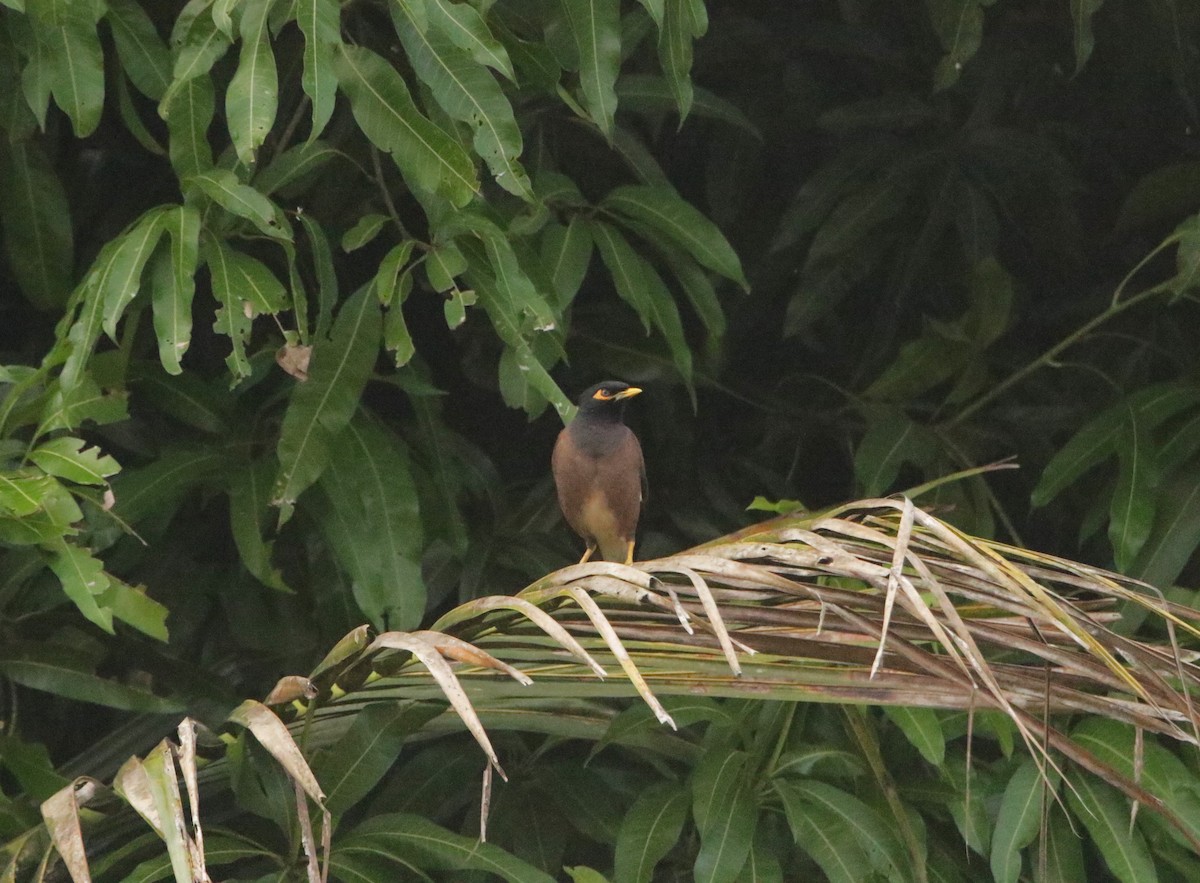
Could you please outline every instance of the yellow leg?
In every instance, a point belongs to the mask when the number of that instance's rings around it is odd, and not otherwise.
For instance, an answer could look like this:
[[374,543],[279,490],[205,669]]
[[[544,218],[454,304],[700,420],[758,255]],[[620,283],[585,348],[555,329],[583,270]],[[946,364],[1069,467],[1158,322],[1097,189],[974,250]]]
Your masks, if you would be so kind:
[[625,563],[626,565],[630,565],[633,563],[633,559],[635,543],[633,540],[629,540],[627,546],[627,553]]
[[578,563],[580,564],[587,563],[596,550],[596,545],[589,545]]

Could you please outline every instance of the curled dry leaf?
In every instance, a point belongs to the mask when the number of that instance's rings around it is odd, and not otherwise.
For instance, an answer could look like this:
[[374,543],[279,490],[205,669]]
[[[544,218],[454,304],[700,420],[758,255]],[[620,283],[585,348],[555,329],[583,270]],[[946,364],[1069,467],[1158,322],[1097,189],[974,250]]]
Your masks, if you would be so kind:
[[300,381],[308,381],[308,371],[312,349],[311,345],[293,344],[289,343],[279,348],[276,354],[276,362],[283,370]]
[[311,700],[317,695],[318,691],[316,687],[310,679],[302,676],[291,675],[280,678],[279,680],[268,694],[263,701],[265,705],[272,706],[286,704],[298,699]]

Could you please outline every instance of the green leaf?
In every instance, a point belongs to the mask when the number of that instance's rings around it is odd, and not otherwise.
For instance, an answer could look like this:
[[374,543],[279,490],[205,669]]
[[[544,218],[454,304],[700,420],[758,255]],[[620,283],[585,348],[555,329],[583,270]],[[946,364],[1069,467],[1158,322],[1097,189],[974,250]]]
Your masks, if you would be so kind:
[[44,310],[61,309],[66,302],[71,286],[71,274],[74,258],[70,211],[65,191],[44,153],[32,142],[5,143],[0,139],[0,191],[5,195],[0,201],[0,217],[9,267],[25,295],[34,306]]
[[301,214],[300,221],[309,242],[317,278],[318,313],[315,334],[318,339],[326,336],[332,319],[333,309],[339,297],[339,286],[333,263],[332,251],[327,237],[321,225],[309,215]]
[[182,373],[181,359],[190,345],[192,325],[191,307],[195,291],[194,275],[199,262],[199,237],[201,222],[199,211],[191,206],[176,206],[169,209],[162,215],[161,226],[170,236],[169,252],[158,256],[152,271],[152,301],[155,332],[158,340],[160,361],[167,372],[176,375]]
[[104,608],[111,610],[113,617],[120,620],[157,640],[165,642],[169,640],[169,634],[165,623],[169,612],[165,606],[147,596],[143,588],[130,586],[109,575],[109,586],[97,597],[97,602]]
[[1005,788],[992,834],[990,864],[996,883],[1016,883],[1022,868],[1021,851],[1037,837],[1042,817],[1045,782],[1036,764],[1029,758],[1017,768]]
[[[664,77],[646,74],[623,74],[616,84],[616,90],[622,109],[645,114],[674,113],[678,111],[678,95]],[[705,89],[692,85],[693,99],[690,112],[696,116],[717,120],[733,126],[761,140],[761,133],[736,105]]]
[[578,51],[580,84],[584,104],[592,120],[606,137],[612,137],[617,99],[615,85],[620,65],[620,0],[560,0]]
[[604,262],[612,275],[618,294],[637,311],[648,332],[652,325],[661,332],[671,351],[675,365],[684,381],[690,385],[692,376],[692,356],[683,332],[682,322],[675,302],[665,284],[652,265],[638,254],[614,228],[596,220],[590,224],[592,234]]
[[1065,813],[1052,809],[1047,820],[1045,874],[1041,870],[1041,861],[1034,862],[1037,883],[1085,883],[1089,879],[1085,867],[1082,845],[1083,839],[1073,827]]
[[85,617],[109,633],[113,633],[111,610],[100,607],[95,597],[108,588],[109,580],[103,569],[103,563],[94,557],[86,550],[63,541],[59,544],[50,562],[50,567],[58,578],[65,593]]
[[333,448],[339,455],[331,459],[321,478],[321,487],[331,504],[321,521],[336,558],[353,580],[353,592],[361,610],[379,630],[416,628],[425,610],[426,592],[419,565],[423,544],[423,529],[407,451],[391,433],[369,420],[356,417],[334,441]]
[[468,262],[454,242],[436,242],[427,253],[423,266],[429,283],[436,292],[448,292],[456,287],[455,279],[467,270]]
[[215,98],[211,78],[206,75],[188,81],[164,99],[160,106],[160,114],[166,122],[168,133],[168,153],[172,167],[180,178],[185,180],[213,168],[212,151],[207,139],[207,133],[215,113]]
[[312,769],[326,793],[326,808],[337,817],[355,805],[373,789],[393,765],[409,736],[418,731],[443,710],[437,704],[396,701],[370,704],[357,713],[351,726],[338,740],[317,756]]
[[444,31],[432,28],[422,33],[404,7],[393,5],[391,9],[397,31],[416,74],[429,89],[438,105],[453,119],[467,123],[472,130],[474,150],[484,159],[500,187],[529,202],[533,199],[528,176],[518,160],[523,148],[522,136],[507,98],[491,74],[451,41]]
[[1118,569],[1125,571],[1132,563],[1150,535],[1155,516],[1159,475],[1153,443],[1145,426],[1141,425],[1133,408],[1129,407],[1117,450],[1119,466],[1117,482],[1110,507],[1109,535]]
[[859,883],[869,877],[873,869],[863,845],[853,837],[848,825],[841,819],[824,813],[819,806],[805,799],[803,793],[790,781],[774,780],[774,788],[782,799],[787,820],[796,844],[816,862],[831,883]]
[[280,524],[289,520],[296,498],[320,477],[330,462],[333,442],[344,430],[357,408],[360,396],[374,367],[381,333],[380,307],[369,286],[363,286],[342,305],[329,339],[315,339],[308,380],[295,386],[284,418],[277,448],[280,469],[273,492],[273,502],[281,507]]
[[268,196],[278,191],[286,191],[293,185],[303,181],[307,176],[315,173],[331,160],[344,155],[325,142],[318,140],[294,146],[274,157],[268,165],[258,173],[254,179],[255,188],[261,193]]
[[1103,6],[1104,0],[1070,0],[1070,10],[1074,34],[1074,42],[1076,61],[1075,71],[1077,75],[1086,64],[1094,47],[1094,37],[1092,29],[1092,17]]
[[1113,875],[1124,883],[1156,883],[1157,877],[1155,862],[1140,831],[1130,831],[1128,806],[1116,790],[1086,772],[1074,779],[1066,790],[1068,801],[1078,822],[1082,822]]
[[312,104],[312,125],[309,136],[309,144],[322,133],[333,113],[336,99],[337,79],[334,69],[334,57],[341,44],[340,11],[338,0],[299,0],[295,19],[305,38],[302,87]]
[[800,804],[806,804],[812,811],[810,818],[817,818],[839,848],[852,851],[851,843],[864,852],[872,869],[891,878],[903,878],[908,861],[893,826],[886,823],[877,811],[856,797],[838,788],[816,780],[797,782],[775,780],[774,787],[785,801],[785,807],[793,832],[801,846],[820,863],[817,852],[809,850],[809,843],[801,838],[802,832],[793,821],[793,814]]
[[350,102],[352,112],[364,134],[372,143],[392,156],[408,183],[419,191],[438,192],[456,206],[463,206],[473,198],[480,186],[471,160],[456,141],[418,111],[402,78],[383,58],[363,47],[343,46],[335,56],[335,69],[340,85]]
[[506,50],[491,32],[480,13],[468,3],[449,0],[428,0],[427,7],[430,24],[443,32],[456,46],[468,52],[476,63],[490,67],[514,82],[516,78]]
[[368,244],[377,236],[389,219],[386,215],[370,213],[359,218],[355,225],[343,235],[341,242],[342,250],[348,253],[352,252]]
[[44,443],[30,452],[29,459],[50,475],[81,484],[106,485],[108,477],[120,471],[120,466],[115,459],[101,452],[97,447],[85,448],[85,441],[64,435]]
[[242,0],[240,24],[241,48],[238,67],[227,88],[225,107],[227,123],[231,140],[240,161],[248,166],[254,163],[257,149],[264,142],[274,123],[277,111],[278,81],[275,60],[268,33],[268,13],[274,0]]
[[[173,80],[162,100],[162,107],[173,104],[175,94],[193,80],[208,74],[217,60],[225,54],[230,44],[230,37],[219,30],[211,15],[203,15],[204,6],[199,6],[200,14],[192,19],[187,31],[181,38],[177,33],[173,33],[171,42],[174,48]],[[183,13],[176,20],[176,29],[186,23]]]
[[[407,263],[415,244],[413,240],[405,240],[389,250],[381,262],[373,283],[376,295],[382,305],[390,306],[395,298],[398,306],[407,296],[407,290],[401,285],[402,291],[397,299],[397,287],[402,280],[401,273]],[[387,334],[385,328],[385,339]]]
[[31,63],[43,66],[42,74],[56,103],[70,119],[76,137],[83,138],[93,133],[99,124],[104,104],[104,79],[103,56],[97,28],[98,4],[63,0],[30,0],[28,14],[38,41],[45,50]]
[[705,272],[690,257],[669,249],[664,251],[664,257],[696,313],[712,337],[719,338],[724,336],[726,328],[726,319],[714,286]]
[[1172,586],[1200,545],[1200,467],[1193,463],[1165,482],[1156,499],[1156,513],[1154,526],[1149,537],[1135,560],[1126,570],[1130,575],[1156,586]]
[[137,89],[147,97],[157,100],[162,98],[171,81],[172,69],[170,54],[147,13],[136,0],[107,0],[106,18],[111,28],[115,45],[124,71]]
[[1129,432],[1130,409],[1141,431],[1151,431],[1176,414],[1200,402],[1200,391],[1191,385],[1172,382],[1150,385],[1131,395],[1124,401],[1104,411],[1086,424],[1058,451],[1046,467],[1030,498],[1034,506],[1043,506],[1094,466],[1111,457],[1116,451],[1122,432]]
[[214,329],[231,339],[232,350],[226,361],[235,383],[250,375],[250,366],[245,350],[254,317],[263,313],[274,314],[285,307],[286,293],[282,285],[264,264],[225,245],[218,238],[205,241],[204,257],[210,271],[214,296],[221,306],[215,317]]
[[269,238],[291,240],[291,231],[279,223],[276,208],[270,199],[252,187],[240,183],[232,172],[224,169],[211,169],[187,178],[184,182],[185,189],[195,187],[231,214],[248,220]]
[[666,0],[663,19],[659,32],[658,52],[661,66],[678,107],[681,123],[688,115],[692,108],[694,95],[690,75],[693,59],[693,40],[702,36],[707,30],[708,23],[704,5],[690,0]]
[[116,340],[116,327],[127,306],[140,291],[143,270],[163,233],[162,222],[167,211],[166,207],[157,207],[148,211],[124,233],[97,291],[103,300],[103,329],[111,339]]
[[41,433],[62,429],[74,429],[89,420],[101,425],[117,422],[128,417],[126,393],[120,392],[104,392],[89,375],[83,374],[69,389],[60,384],[51,394],[43,411],[39,428]]
[[[213,476],[229,468],[229,450],[211,445],[203,447],[175,447],[163,449],[155,460],[140,468],[126,467],[112,483],[116,499],[115,512],[127,523],[135,526],[145,520],[151,520],[157,528],[165,528],[176,510],[194,490]],[[238,448],[238,456],[243,452]]]
[[176,714],[184,710],[184,704],[176,700],[160,697],[138,688],[100,677],[89,671],[71,664],[74,660],[62,648],[49,645],[34,647],[26,644],[19,647],[6,647],[0,650],[0,674],[25,687],[65,697],[74,700],[129,711]]
[[616,883],[649,883],[656,865],[677,843],[687,816],[688,791],[673,782],[659,782],[644,789],[623,817],[616,845],[614,877]]
[[614,189],[602,202],[602,207],[647,225],[659,231],[691,255],[698,263],[737,283],[745,290],[749,289],[737,255],[716,226],[666,185],[628,185]]
[[553,878],[491,844],[479,842],[478,837],[456,834],[422,817],[405,813],[375,815],[351,831],[342,833],[331,855],[330,865],[334,875],[343,880],[375,880],[390,877],[415,865],[427,871],[485,871],[512,883],[553,883]]
[[934,73],[934,86],[936,90],[950,88],[958,79],[963,67],[975,54],[981,45],[984,19],[983,7],[992,0],[926,0],[931,21],[945,52]]
[[278,467],[274,457],[262,457],[235,474],[229,486],[230,528],[242,563],[250,573],[263,584],[279,591],[290,591],[277,567],[272,564],[273,543],[265,540],[264,535],[268,528],[268,517],[270,510],[270,486]]
[[940,767],[945,757],[945,737],[937,712],[927,708],[899,706],[889,706],[884,708],[885,715],[899,727],[911,744],[918,749],[925,760],[936,767]]
[[593,244],[586,220],[580,217],[573,217],[567,226],[556,224],[547,225],[542,235],[541,248],[542,263],[549,273],[558,301],[559,311],[565,310],[579,291],[589,266],[593,250]]
[[577,866],[573,867],[564,867],[564,870],[571,879],[572,883],[609,883],[608,879],[599,872],[592,868],[584,866]]

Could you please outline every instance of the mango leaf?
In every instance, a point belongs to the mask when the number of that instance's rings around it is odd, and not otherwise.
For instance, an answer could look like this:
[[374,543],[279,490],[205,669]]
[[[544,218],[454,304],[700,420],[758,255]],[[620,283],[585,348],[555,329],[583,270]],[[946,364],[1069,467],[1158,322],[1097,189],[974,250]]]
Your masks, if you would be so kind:
[[116,340],[116,327],[127,306],[140,291],[142,273],[163,232],[162,222],[167,211],[166,207],[157,207],[148,211],[123,234],[110,263],[106,267],[106,272],[98,287],[98,294],[103,300],[103,329],[111,339]]
[[45,433],[60,429],[75,429],[88,420],[101,425],[117,422],[128,417],[127,396],[122,392],[105,392],[88,374],[83,374],[72,386],[66,387],[60,382],[51,394],[42,413],[38,433]]
[[935,767],[940,767],[945,757],[945,736],[937,712],[927,708],[899,706],[888,706],[883,709],[887,717],[898,726],[910,743],[918,749],[924,759]]
[[307,214],[301,214],[300,220],[309,243],[317,279],[318,312],[315,333],[316,338],[322,338],[327,335],[332,318],[334,306],[339,298],[339,286],[333,262],[332,250],[324,230],[316,220]]
[[432,28],[424,32],[417,28],[405,7],[393,5],[391,9],[395,26],[416,74],[429,89],[438,105],[453,119],[467,123],[472,130],[474,150],[484,159],[498,184],[507,191],[527,201],[533,200],[528,177],[518,160],[523,148],[522,136],[507,98],[491,74],[451,41],[444,31]]
[[0,191],[5,195],[0,201],[0,218],[9,265],[22,291],[33,305],[44,310],[60,309],[66,302],[71,286],[71,273],[74,260],[70,211],[65,192],[54,171],[41,149],[33,142],[6,143],[0,143]]
[[309,175],[315,173],[331,160],[344,155],[324,141],[317,140],[294,146],[273,157],[270,163],[258,173],[254,179],[255,188],[261,193],[268,196],[278,191],[287,191],[292,185],[303,181]]
[[515,83],[516,78],[506,50],[491,32],[480,13],[468,3],[449,0],[428,0],[427,11],[430,23],[445,34],[456,46],[468,52],[476,63],[490,67]]
[[1077,821],[1083,824],[1113,875],[1124,883],[1157,883],[1156,866],[1141,831],[1130,831],[1128,805],[1116,790],[1086,772],[1071,781],[1072,786],[1066,789],[1069,804]]
[[884,821],[877,811],[856,797],[838,788],[816,780],[796,781],[776,781],[773,786],[784,800],[785,812],[799,844],[825,868],[812,844],[800,838],[802,833],[809,833],[803,820],[817,819],[827,829],[821,838],[832,837],[836,846],[849,854],[861,849],[873,870],[893,879],[902,879],[909,860],[893,827]]
[[264,142],[274,123],[277,111],[278,81],[275,60],[268,33],[268,14],[274,0],[243,0],[240,22],[241,48],[238,67],[226,91],[225,111],[230,137],[240,161],[248,166],[254,163],[257,148]]
[[108,0],[106,15],[123,71],[142,94],[157,101],[163,97],[172,79],[172,64],[169,51],[159,35],[150,17],[136,0]]
[[379,304],[367,284],[343,303],[329,339],[315,339],[308,380],[295,386],[284,418],[277,448],[280,468],[272,494],[274,504],[280,506],[280,525],[289,519],[298,495],[318,480],[330,462],[335,438],[342,433],[356,410],[363,389],[374,367],[382,328]]
[[299,0],[295,19],[305,38],[302,87],[312,104],[312,124],[308,140],[310,144],[321,134],[333,113],[336,98],[337,78],[334,72],[334,55],[341,44],[340,11],[338,0]]
[[492,844],[479,842],[478,838],[454,833],[418,815],[395,813],[374,816],[352,830],[341,833],[330,857],[330,869],[338,879],[374,880],[399,874],[414,866],[430,871],[484,871],[512,883],[553,883],[553,878]]
[[1110,507],[1109,537],[1113,547],[1116,566],[1123,571],[1131,565],[1150,535],[1155,517],[1159,476],[1154,445],[1146,427],[1140,424],[1135,411],[1130,406],[1117,448],[1119,468],[1117,481]]
[[[757,825],[758,813],[750,781],[741,776],[722,791],[728,777],[722,776],[713,782],[713,790],[706,819],[702,824],[697,814],[697,825],[701,841],[694,866],[695,880],[705,883],[731,883],[738,878],[747,861]],[[710,796],[702,791],[695,795],[699,801]]]
[[239,182],[234,173],[225,169],[210,169],[183,180],[185,191],[191,188],[198,189],[231,214],[248,220],[265,235],[272,238],[291,240],[291,231],[279,223],[275,206],[268,198],[254,188]]
[[1087,423],[1058,451],[1045,468],[1031,496],[1032,505],[1043,506],[1089,470],[1113,455],[1123,432],[1127,432],[1131,412],[1141,431],[1152,431],[1169,418],[1200,402],[1200,391],[1190,384],[1160,383],[1143,388],[1116,405],[1107,409]]
[[439,193],[456,206],[463,206],[473,198],[479,186],[473,163],[456,141],[418,111],[402,78],[383,58],[363,47],[343,46],[335,56],[335,69],[340,85],[350,102],[352,112],[364,134],[372,143],[392,156],[408,183],[419,190]]
[[692,0],[666,0],[659,33],[658,52],[660,63],[679,110],[681,124],[691,110],[693,103],[693,89],[690,76],[693,59],[692,41],[704,35],[708,26],[707,14],[703,3]]
[[617,883],[649,883],[656,865],[677,843],[687,816],[688,794],[686,790],[673,782],[660,782],[644,789],[626,813],[622,821],[616,844],[614,878]]
[[[648,113],[677,112],[679,107],[677,90],[663,77],[646,74],[623,74],[615,86],[621,108],[633,112]],[[761,133],[736,105],[703,88],[692,85],[693,99],[690,112],[696,116],[717,120],[733,126],[761,140]]]
[[268,526],[268,518],[270,507],[270,486],[278,467],[273,457],[262,457],[235,474],[229,486],[230,514],[230,528],[242,563],[253,576],[265,585],[280,591],[290,591],[279,570],[272,562],[273,543],[263,539]]
[[103,569],[103,563],[91,555],[87,550],[61,540],[50,561],[51,569],[59,579],[65,593],[85,617],[109,633],[113,633],[111,610],[100,607],[95,597],[108,588],[109,580]]
[[594,245],[585,219],[574,216],[567,226],[556,224],[547,225],[542,235],[541,246],[542,265],[548,270],[558,301],[558,307],[561,312],[568,307],[580,288],[589,266]]
[[1168,586],[1173,584],[1200,545],[1200,466],[1191,463],[1164,483],[1156,498],[1155,519],[1151,533],[1134,562],[1128,566],[1128,574],[1157,586]]
[[[162,99],[160,107],[171,105],[177,92],[186,86],[190,81],[208,74],[217,60],[225,54],[230,44],[230,36],[221,31],[203,6],[197,6],[197,16],[189,18],[182,14],[176,19],[176,31],[172,35],[171,43],[173,47],[174,61],[172,69],[172,82]],[[186,33],[181,36],[176,32],[182,27],[186,27]]]
[[[245,350],[258,302],[242,299],[253,294],[258,298],[272,298],[282,296],[282,287],[261,264],[227,246],[220,240],[215,238],[204,241],[203,255],[210,272],[213,294],[220,306],[215,315],[214,330],[228,337],[232,348],[226,362],[235,384],[250,375],[250,364]],[[261,268],[254,271],[258,287],[252,291],[245,287],[248,277],[249,261]],[[269,276],[275,287],[265,280]]]
[[377,297],[382,305],[390,306],[395,298],[398,307],[407,296],[407,290],[401,290],[398,298],[396,288],[400,287],[401,273],[408,261],[415,243],[411,240],[405,240],[389,250],[381,262],[373,282],[373,286]]
[[934,76],[934,89],[939,90],[948,88],[957,82],[963,67],[975,54],[981,45],[984,19],[983,7],[992,0],[926,0],[931,21],[945,52],[936,69]]
[[668,289],[655,269],[631,247],[621,234],[609,225],[597,221],[591,223],[590,228],[603,260],[612,275],[618,294],[637,311],[648,332],[652,325],[662,333],[670,349],[677,369],[684,380],[690,385],[692,374],[692,355],[685,338],[678,309]]
[[78,438],[63,436],[45,442],[30,452],[29,459],[50,475],[80,484],[106,485],[108,477],[120,472],[120,465],[112,457],[102,453],[98,447],[85,448],[85,442]]
[[166,620],[169,611],[166,607],[148,596],[143,588],[130,586],[110,575],[108,587],[97,596],[97,603],[112,612],[113,617],[120,620],[157,640],[165,642],[169,640],[169,634],[166,625]]
[[28,14],[38,41],[45,48],[30,63],[42,67],[41,73],[56,103],[70,119],[76,137],[83,138],[91,134],[99,125],[104,103],[104,82],[103,55],[97,30],[98,4],[61,2],[54,0],[36,0],[29,5]]
[[97,676],[61,646],[21,644],[12,643],[0,650],[0,674],[23,686],[75,700],[122,710],[163,714],[178,713],[184,709],[184,703],[159,696],[139,688]]
[[621,49],[619,0],[560,0],[578,52],[579,76],[584,105],[592,120],[606,137],[611,139],[617,102],[615,84],[619,70]]
[[207,139],[207,134],[215,112],[215,100],[212,82],[208,74],[190,80],[164,99],[160,105],[159,111],[166,123],[168,131],[168,153],[172,167],[180,179],[187,179],[213,168],[212,151]]
[[312,770],[326,791],[326,808],[337,817],[364,798],[393,765],[407,739],[444,710],[436,704],[397,701],[370,704],[354,716],[354,722],[344,735],[315,758]]
[[1094,47],[1094,35],[1092,29],[1092,17],[1103,6],[1104,0],[1070,0],[1070,10],[1074,34],[1074,44],[1076,60],[1075,71],[1077,75],[1086,64]]
[[782,801],[788,823],[797,846],[813,859],[831,883],[857,883],[868,878],[874,868],[863,847],[843,819],[825,814],[820,807],[805,799],[803,793],[790,782],[776,779],[773,784]]
[[424,536],[407,452],[391,433],[367,419],[355,418],[333,442],[339,456],[331,459],[321,478],[321,487],[331,506],[321,517],[322,526],[343,569],[351,576],[354,595],[362,611],[379,630],[409,629],[418,625],[425,609],[425,589],[419,565]]
[[737,256],[719,229],[696,209],[685,201],[670,186],[656,185],[627,185],[613,190],[603,199],[602,207],[635,220],[659,231],[691,255],[698,263],[737,283],[747,291],[749,287]]
[[194,490],[214,476],[229,468],[229,450],[210,444],[205,447],[189,447],[181,446],[164,448],[156,459],[141,468],[125,468],[112,484],[116,499],[115,511],[127,524],[136,525],[144,521],[154,521],[154,527],[165,528],[177,509]]
[[200,213],[193,206],[174,206],[162,215],[161,224],[170,236],[169,253],[159,255],[152,269],[152,301],[155,332],[158,340],[160,361],[167,372],[174,375],[182,373],[181,358],[190,345],[192,322],[191,308],[195,290],[194,276],[199,260]]
[[347,253],[352,252],[368,244],[376,237],[388,220],[387,216],[375,213],[371,213],[361,216],[353,227],[344,234],[341,241],[341,248]]
[[1006,785],[992,834],[990,864],[996,883],[1016,883],[1022,868],[1021,850],[1033,842],[1039,831],[1042,816],[1045,791],[1045,781],[1037,766],[1031,759],[1027,759],[1016,770]]

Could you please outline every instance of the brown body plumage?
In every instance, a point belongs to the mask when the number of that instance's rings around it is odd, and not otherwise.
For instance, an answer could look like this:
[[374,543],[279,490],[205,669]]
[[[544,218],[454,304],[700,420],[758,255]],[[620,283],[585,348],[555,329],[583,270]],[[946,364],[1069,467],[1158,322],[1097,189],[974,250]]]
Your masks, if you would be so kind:
[[581,560],[585,561],[598,549],[605,560],[631,562],[637,525],[643,500],[644,466],[641,447],[635,435],[623,422],[624,403],[642,390],[617,381],[606,381],[587,390],[579,399],[580,410],[574,421],[559,434],[552,456],[552,465],[560,506],[568,523],[587,543],[587,550]]

